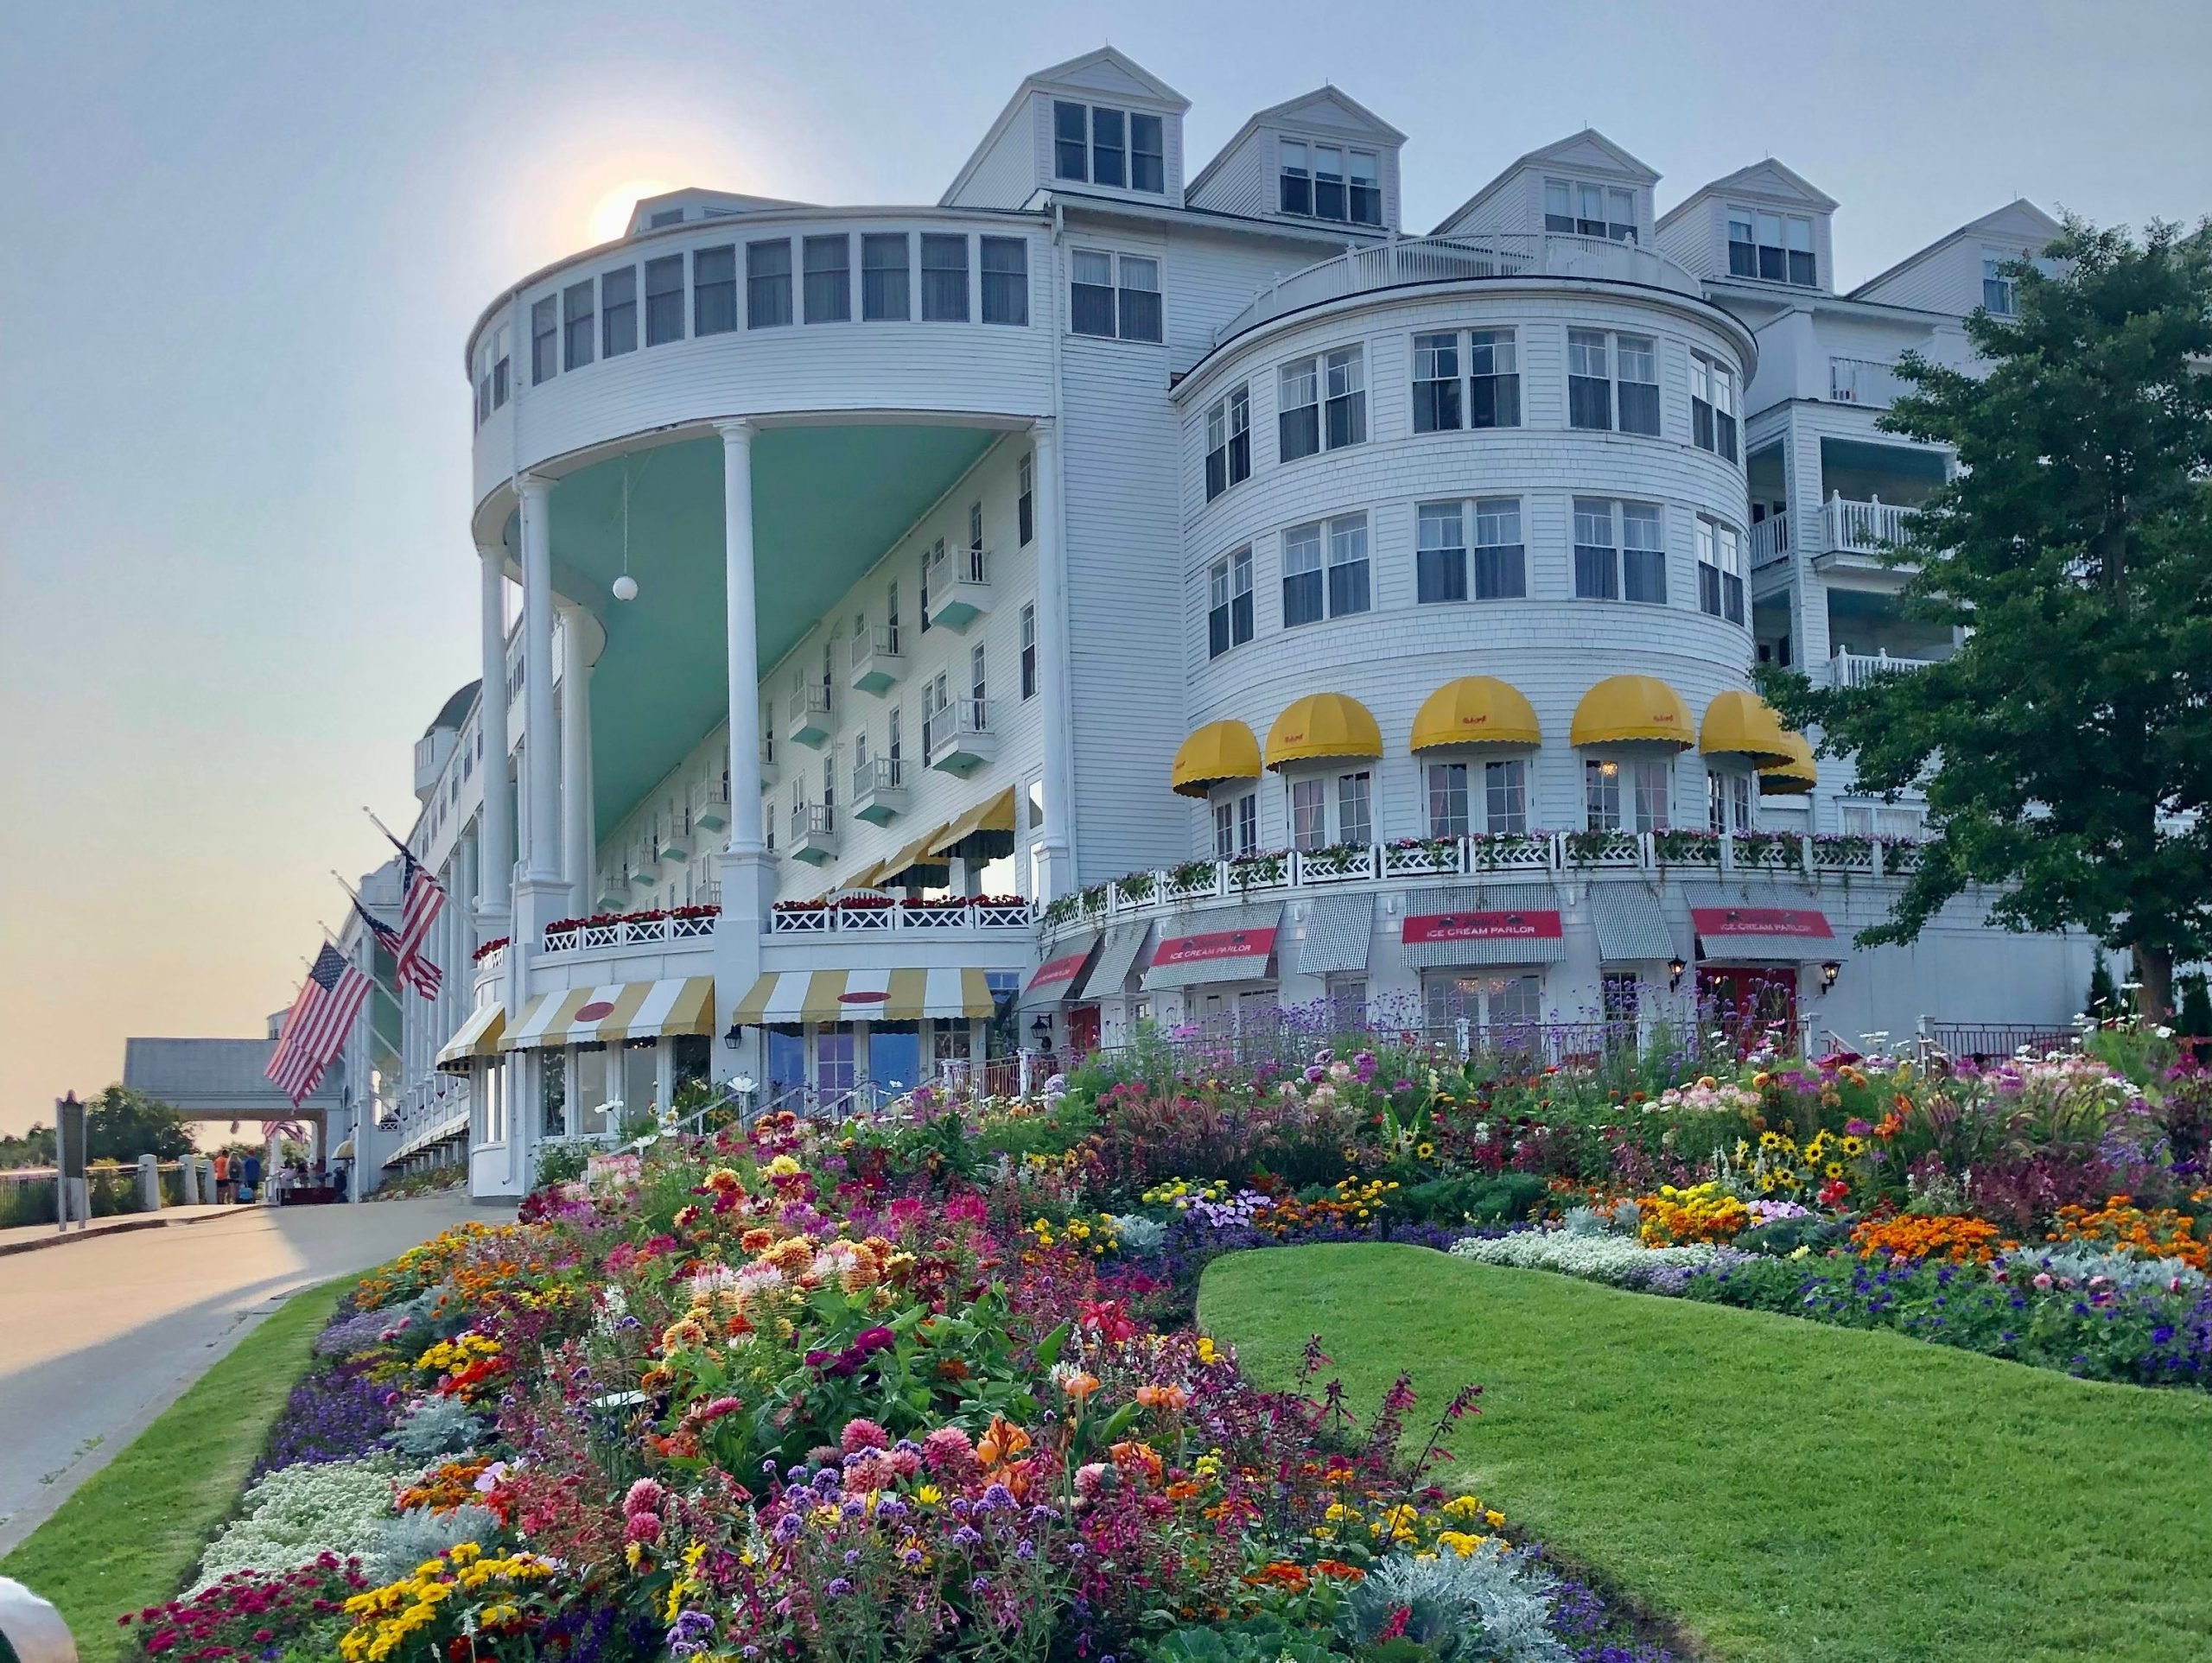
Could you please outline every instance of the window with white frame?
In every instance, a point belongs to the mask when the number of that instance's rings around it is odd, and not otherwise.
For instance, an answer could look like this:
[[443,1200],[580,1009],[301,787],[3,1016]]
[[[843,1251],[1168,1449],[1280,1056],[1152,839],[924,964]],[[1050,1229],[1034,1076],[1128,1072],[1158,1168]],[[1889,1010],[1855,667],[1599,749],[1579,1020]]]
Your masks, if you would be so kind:
[[1664,606],[1667,596],[1662,515],[1658,505],[1578,498],[1573,502],[1575,593],[1578,598],[1629,600]]
[[[1524,598],[1526,594],[1526,567],[1520,501],[1516,498],[1480,498],[1472,503],[1423,504],[1417,508],[1416,597],[1418,603]],[[1471,586],[1469,578],[1469,549],[1465,530],[1470,511],[1474,527]]]
[[501,325],[486,333],[480,341],[476,362],[475,420],[480,425],[495,409],[504,406],[509,395],[510,362],[507,326]]
[[[746,321],[748,330],[790,326],[794,318],[791,244],[786,238],[749,242],[746,246]],[[734,289],[722,327],[735,328]],[[708,333],[702,323],[696,333]],[[700,311],[695,293],[695,312]],[[695,269],[695,291],[698,278]]]
[[1739,625],[1745,622],[1744,558],[1741,536],[1734,527],[1700,515],[1695,522],[1700,610]]
[[[684,260],[681,254],[647,261],[645,265],[645,338],[647,347],[682,340],[684,336]],[[734,273],[734,251],[724,251],[731,256],[728,269]]]
[[1727,209],[1729,275],[1808,287],[1818,286],[1812,221],[1807,217],[1732,206]]
[[1163,319],[1159,261],[1153,257],[1080,249],[1072,251],[1070,327],[1073,333],[1154,343],[1163,340]]
[[1254,638],[1253,568],[1251,551],[1248,546],[1213,563],[1208,574],[1208,648],[1211,659]]
[[1249,477],[1251,470],[1249,385],[1240,385],[1213,403],[1207,414],[1207,449],[1205,461],[1205,489],[1209,502]]
[[1433,838],[1459,837],[1470,834],[1469,765],[1462,761],[1431,762],[1426,768],[1427,835]]
[[1028,321],[1027,241],[1022,238],[979,237],[981,299],[981,321],[987,324],[1027,327]]
[[1324,359],[1324,437],[1326,448],[1333,450],[1364,442],[1367,434],[1363,347],[1355,346],[1332,351]]
[[1258,831],[1256,792],[1248,790],[1218,798],[1212,806],[1216,858],[1225,860],[1256,852]]
[[1471,428],[1516,428],[1520,425],[1520,378],[1517,369],[1517,343],[1514,330],[1474,330],[1468,333],[1468,427]]
[[1364,513],[1333,518],[1329,524],[1328,599],[1329,615],[1333,618],[1366,613],[1371,606],[1367,519]]
[[908,321],[911,315],[911,240],[906,232],[864,233],[861,238],[861,314],[863,321]]
[[1463,388],[1459,359],[1459,335],[1456,331],[1417,334],[1414,340],[1414,432],[1420,433],[1456,430],[1463,426]]
[[969,321],[969,240],[965,235],[923,233],[919,238],[920,295],[920,318],[925,321]]
[[1662,759],[1621,759],[1586,758],[1585,761],[1586,826],[1589,830],[1648,832],[1668,828],[1672,762]]
[[1417,507],[1416,600],[1419,604],[1460,601],[1468,598],[1464,505],[1453,502],[1421,505]]
[[1018,465],[1017,490],[1017,526],[1019,544],[1026,547],[1033,541],[1034,531],[1034,451],[1024,454]]
[[1033,603],[1022,606],[1020,617],[1020,684],[1021,699],[1026,701],[1036,695],[1039,683],[1036,606]]
[[1522,534],[1521,505],[1517,498],[1479,498],[1472,505],[1475,534],[1472,549],[1472,597],[1478,600],[1523,598],[1527,595],[1525,547]]
[[635,351],[638,346],[638,306],[637,269],[632,265],[604,271],[601,277],[601,358],[610,358]]
[[1925,809],[1920,805],[1859,802],[1841,804],[1843,829],[1847,835],[1909,841],[1922,837],[1925,829]]
[[1452,1030],[1463,1019],[1477,1031],[1525,1034],[1541,1022],[1542,1014],[1541,974],[1444,972],[1424,975],[1422,987],[1427,1025],[1433,1030]]
[[1689,355],[1694,444],[1719,455],[1732,462],[1738,460],[1738,422],[1734,371],[1726,365],[1703,353],[1694,352]]
[[1983,308],[1992,315],[2008,317],[2015,314],[2017,299],[2015,280],[2004,270],[2015,257],[2006,253],[1985,250],[1981,259]]
[[1215,859],[1222,860],[1232,860],[1236,852],[1235,841],[1235,813],[1233,799],[1221,798],[1213,802],[1211,809]]
[[1716,768],[1707,765],[1708,828],[1717,835],[1751,830],[1753,826],[1753,775],[1748,771]]
[[1287,137],[1278,140],[1279,210],[1286,214],[1379,227],[1382,222],[1378,152]]
[[1528,832],[1527,790],[1527,759],[1520,757],[1490,761],[1484,765],[1484,831],[1491,835],[1524,835]]
[[1661,429],[1656,342],[1651,337],[1571,328],[1569,333],[1569,416],[1571,427],[1656,436]]
[[851,321],[850,237],[846,233],[809,236],[801,240],[804,273],[803,314],[806,324]]
[[588,279],[567,286],[563,291],[563,370],[571,371],[593,363],[597,327],[594,280]]
[[1338,821],[1337,842],[1351,845],[1367,845],[1374,840],[1371,806],[1372,775],[1365,770],[1339,775],[1337,781]]
[[1319,359],[1309,356],[1282,365],[1278,374],[1278,461],[1287,462],[1316,454],[1320,448],[1319,374]]
[[1282,534],[1282,623],[1286,629],[1320,621],[1325,615],[1325,590],[1323,572],[1323,526],[1318,522],[1290,529]]
[[1327,781],[1319,778],[1306,778],[1292,780],[1289,790],[1292,846],[1298,850],[1309,852],[1326,847],[1329,841],[1326,822]]
[[531,321],[532,385],[538,385],[550,379],[558,371],[558,297],[550,295],[532,303]]
[[1057,178],[1158,194],[1165,191],[1164,121],[1160,116],[1068,100],[1053,101],[1055,173]]
[[1580,181],[1548,178],[1545,181],[1545,227],[1546,231],[1632,242],[1637,241],[1636,197],[1633,189]]

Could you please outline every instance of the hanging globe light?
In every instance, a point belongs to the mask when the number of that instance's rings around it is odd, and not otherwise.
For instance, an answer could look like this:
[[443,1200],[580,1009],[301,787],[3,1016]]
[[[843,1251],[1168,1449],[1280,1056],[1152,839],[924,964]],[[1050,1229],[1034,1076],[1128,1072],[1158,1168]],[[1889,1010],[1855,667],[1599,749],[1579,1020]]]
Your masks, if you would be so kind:
[[639,586],[635,579],[625,572],[614,580],[611,587],[613,595],[617,600],[625,601],[634,600],[639,593]]

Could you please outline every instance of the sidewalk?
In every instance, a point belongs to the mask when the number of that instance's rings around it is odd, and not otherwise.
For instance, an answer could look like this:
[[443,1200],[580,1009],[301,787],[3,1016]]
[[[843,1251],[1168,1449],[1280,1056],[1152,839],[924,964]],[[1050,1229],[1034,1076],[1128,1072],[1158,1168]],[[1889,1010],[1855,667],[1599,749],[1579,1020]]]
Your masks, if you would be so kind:
[[0,1256],[60,1246],[106,1235],[200,1222],[209,1218],[254,1212],[254,1207],[208,1204],[165,1207],[157,1212],[117,1215],[93,1220],[88,1228],[81,1228],[73,1221],[65,1236],[52,1222],[0,1228]]

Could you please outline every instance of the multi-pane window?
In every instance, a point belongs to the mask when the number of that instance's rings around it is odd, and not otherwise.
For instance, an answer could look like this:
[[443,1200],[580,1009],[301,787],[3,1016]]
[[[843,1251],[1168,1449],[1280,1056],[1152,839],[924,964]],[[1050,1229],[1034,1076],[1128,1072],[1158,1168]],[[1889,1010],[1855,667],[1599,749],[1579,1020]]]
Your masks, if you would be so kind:
[[1285,139],[1279,142],[1279,208],[1282,213],[1310,217],[1313,213],[1313,186],[1310,149],[1304,141]]
[[503,323],[486,333],[479,345],[476,373],[476,417],[480,425],[493,410],[503,406],[509,397],[510,354],[508,327]]
[[1252,640],[1254,632],[1253,568],[1251,550],[1247,547],[1214,562],[1208,572],[1208,657],[1217,657],[1236,646]]
[[1232,800],[1224,798],[1211,803],[1211,816],[1215,859],[1225,861],[1234,857],[1236,852],[1235,842],[1235,807]]
[[601,279],[601,357],[610,358],[634,351],[638,346],[637,276],[635,266],[626,266],[602,273]]
[[[730,245],[693,251],[693,333],[697,336],[731,332],[738,327],[735,252]],[[772,244],[756,244],[753,248],[772,247],[781,258],[785,289],[783,315],[776,321],[789,322],[789,244],[781,242]]]
[[590,278],[568,286],[563,291],[563,370],[574,370],[594,362],[597,323],[594,305],[594,282]]
[[985,645],[980,643],[971,648],[970,678],[971,695],[977,711],[981,711],[988,696],[987,660]]
[[1248,791],[1215,802],[1212,809],[1216,858],[1226,860],[1254,853],[1257,847],[1257,793]]
[[1485,763],[1484,769],[1485,830],[1491,835],[1525,835],[1528,830],[1527,793],[1527,760],[1519,757]]
[[1338,781],[1338,842],[1363,846],[1372,841],[1371,775],[1367,770],[1339,775]]
[[1377,227],[1382,223],[1377,154],[1285,137],[1278,143],[1280,211],[1285,213]]
[[1738,459],[1738,423],[1735,374],[1727,365],[1694,351],[1690,354],[1690,379],[1694,443],[1732,462]]
[[1519,426],[1520,390],[1516,336],[1511,330],[1477,330],[1463,335],[1458,331],[1421,334],[1414,337],[1414,428],[1418,432]]
[[1430,763],[1426,769],[1428,836],[1434,838],[1465,836],[1471,829],[1468,790],[1468,764],[1455,762]]
[[980,237],[981,320],[983,323],[1027,327],[1028,321],[1028,279],[1027,265],[1027,242],[1021,238]]
[[1315,851],[1325,847],[1329,841],[1326,827],[1326,782],[1319,778],[1293,780],[1290,788],[1290,812],[1293,847],[1301,851]]
[[1072,259],[1070,328],[1076,333],[1159,343],[1164,337],[1158,260],[1128,254],[1116,256],[1102,251],[1075,250]]
[[1164,121],[1160,116],[1065,100],[1053,102],[1055,175],[1060,179],[1158,194],[1165,192]]
[[1322,550],[1322,527],[1319,522],[1291,529],[1283,534],[1282,623],[1287,629],[1322,620],[1325,614]]
[[1163,340],[1163,317],[1158,260],[1124,254],[1118,258],[1121,339],[1158,343]]
[[1327,448],[1334,449],[1363,442],[1367,435],[1363,348],[1356,346],[1331,352],[1325,359],[1325,441]]
[[1478,600],[1526,597],[1525,546],[1522,536],[1521,506],[1518,498],[1486,498],[1474,503],[1475,538],[1472,551],[1473,598]]
[[1635,193],[1630,189],[1576,181],[1548,179],[1545,181],[1545,227],[1547,231],[1635,242],[1637,238]]
[[[749,328],[783,327],[793,322],[791,244],[786,239],[748,243],[746,251],[747,282],[747,324]],[[734,320],[728,327],[735,327]]]
[[861,314],[863,321],[907,321],[911,315],[910,285],[910,239],[905,232],[863,234],[861,240]]
[[1569,416],[1572,427],[1601,430],[1617,427],[1620,432],[1655,436],[1660,433],[1660,408],[1656,344],[1652,338],[1629,334],[1609,335],[1602,331],[1569,330]]
[[[649,346],[682,340],[684,334],[684,257],[674,255],[648,261],[645,264],[645,344]],[[722,250],[726,257],[731,251]]]
[[1256,851],[1258,845],[1258,797],[1256,792],[1249,791],[1240,795],[1237,800],[1237,842],[1239,854],[1249,854]]
[[1418,433],[1459,429],[1462,425],[1462,389],[1459,336],[1456,331],[1415,335],[1414,344],[1414,430]]
[[1708,827],[1716,835],[1751,830],[1753,823],[1753,802],[1752,777],[1751,772],[1707,768]]
[[531,310],[531,356],[532,385],[541,384],[558,372],[558,322],[556,297],[549,295],[534,302]]
[[1657,505],[1578,498],[1573,501],[1575,594],[1580,598],[1630,600],[1663,606],[1667,597],[1662,516]]
[[2015,314],[2016,296],[2014,279],[2005,273],[2006,256],[1985,252],[1981,260],[1983,308],[1993,315],[2010,317]]
[[968,265],[969,243],[966,236],[923,233],[920,238],[921,320],[967,322],[969,316]]
[[1287,462],[1318,453],[1320,447],[1319,374],[1318,359],[1305,358],[1283,365],[1279,371],[1278,400],[1278,460]]
[[1376,154],[1356,149],[1348,154],[1348,217],[1351,224],[1379,226],[1382,223],[1382,205]]
[[1018,540],[1021,546],[1028,546],[1034,536],[1034,452],[1030,452],[1022,457],[1018,467],[1018,494],[1017,504]]
[[1669,801],[1672,764],[1661,759],[1624,762],[1609,759],[1585,759],[1586,823],[1589,830],[1645,832],[1666,829],[1669,825]]
[[804,319],[808,324],[851,321],[850,259],[850,237],[844,233],[804,238],[802,253],[804,270]]
[[1728,249],[1730,275],[1808,287],[1818,285],[1811,219],[1755,209],[1731,207],[1728,211]]
[[1744,556],[1740,533],[1732,526],[1700,516],[1695,522],[1700,610],[1739,625],[1745,622]]
[[1241,385],[1215,403],[1207,414],[1207,451],[1205,461],[1206,495],[1209,501],[1249,477],[1251,467],[1249,387]]
[[1516,337],[1511,330],[1471,331],[1468,340],[1469,377],[1468,426],[1473,428],[1519,427],[1520,423],[1520,381]]
[[1330,616],[1339,617],[1368,612],[1371,606],[1367,517],[1362,514],[1339,517],[1329,523],[1328,597]]
[[892,654],[899,653],[900,615],[899,585],[895,580],[887,585],[886,594],[886,650]]
[[1464,507],[1460,503],[1423,504],[1417,509],[1416,600],[1422,604],[1465,600],[1468,597]]
[[1020,615],[1020,695],[1024,701],[1036,695],[1038,689],[1038,657],[1036,607],[1033,603],[1023,605]]
[[929,579],[932,566],[944,559],[945,547],[944,541],[941,536],[936,540],[930,549],[924,551],[921,560],[918,594],[918,632],[926,633],[931,630]]

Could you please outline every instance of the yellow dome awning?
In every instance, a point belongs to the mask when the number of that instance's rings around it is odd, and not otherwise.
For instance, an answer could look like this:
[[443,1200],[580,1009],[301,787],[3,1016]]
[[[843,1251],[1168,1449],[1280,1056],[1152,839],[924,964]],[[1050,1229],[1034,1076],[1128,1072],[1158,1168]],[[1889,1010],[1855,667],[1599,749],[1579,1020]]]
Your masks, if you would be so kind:
[[928,854],[944,854],[955,846],[977,832],[987,831],[1011,834],[1016,829],[1014,787],[1009,785],[949,824],[931,843]]
[[1593,685],[1578,705],[1571,727],[1570,742],[1576,746],[1624,742],[1657,742],[1688,750],[1695,743],[1694,724],[1682,697],[1664,682],[1651,676],[1626,675],[1610,677]]
[[1525,696],[1511,685],[1491,676],[1467,676],[1448,682],[1429,695],[1417,713],[1412,728],[1410,749],[1416,754],[1427,751],[1468,745],[1538,746],[1541,741],[1537,715]]
[[1320,693],[1300,698],[1285,709],[1271,726],[1265,748],[1265,765],[1270,771],[1305,760],[1345,759],[1381,759],[1382,750],[1379,728],[1370,712],[1357,700],[1336,693]]
[[1784,729],[1781,737],[1789,752],[1787,761],[1759,769],[1759,790],[1764,795],[1804,795],[1811,793],[1817,782],[1817,766],[1810,745],[1801,734]]
[[1249,727],[1239,720],[1224,720],[1205,725],[1193,731],[1179,747],[1171,767],[1171,790],[1183,796],[1204,798],[1213,785],[1231,779],[1257,778],[1263,771],[1259,745]]
[[1740,757],[1760,767],[1773,766],[1793,759],[1777,714],[1753,692],[1733,690],[1720,693],[1709,704],[1700,732],[1699,748],[1707,755]]

